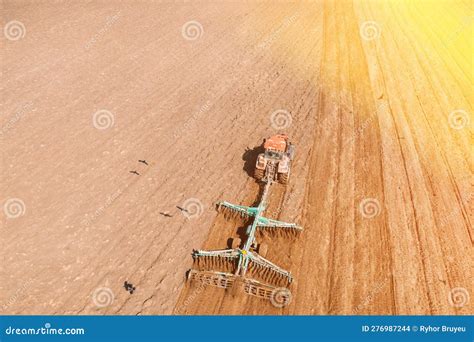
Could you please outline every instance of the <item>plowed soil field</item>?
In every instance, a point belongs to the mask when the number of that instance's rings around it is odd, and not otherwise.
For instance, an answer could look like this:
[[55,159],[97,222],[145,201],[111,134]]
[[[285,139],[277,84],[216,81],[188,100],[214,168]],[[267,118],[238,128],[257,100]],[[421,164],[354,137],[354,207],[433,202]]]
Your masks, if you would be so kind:
[[[3,35],[1,39],[1,150],[0,311],[7,314],[472,314],[472,133],[473,90],[472,5],[469,1],[133,1],[5,1],[1,3]],[[305,230],[297,239],[263,236],[269,247],[267,259],[293,273],[291,304],[282,308],[241,293],[186,282],[185,272],[192,267],[192,249],[225,249],[229,238],[238,236],[241,221],[227,221],[214,207],[219,200],[250,206],[259,196],[259,185],[252,177],[257,148],[264,137],[285,131],[297,147],[289,185],[273,184],[266,216],[300,224]],[[133,284],[135,291],[127,291],[124,282]]]

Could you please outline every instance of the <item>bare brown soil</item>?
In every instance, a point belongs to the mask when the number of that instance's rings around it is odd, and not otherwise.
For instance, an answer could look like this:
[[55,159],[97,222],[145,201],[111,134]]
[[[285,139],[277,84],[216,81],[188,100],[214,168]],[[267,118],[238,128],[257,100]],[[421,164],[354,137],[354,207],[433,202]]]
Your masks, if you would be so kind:
[[[472,189],[472,20],[469,1],[312,1],[296,2],[244,1],[240,2],[108,1],[51,1],[2,1],[2,27],[14,19],[24,24],[26,32],[20,40],[1,39],[1,169],[0,200],[4,209],[9,199],[21,199],[24,209],[20,217],[2,210],[0,238],[0,311],[10,314],[472,314]],[[297,148],[289,185],[272,187],[267,216],[301,224],[306,229],[297,240],[264,236],[270,246],[267,259],[291,271],[295,278],[290,305],[282,309],[245,294],[185,283],[185,273],[192,265],[192,248],[214,249],[227,247],[227,239],[237,236],[241,221],[226,221],[213,207],[218,200],[251,205],[258,197],[259,186],[250,176],[254,155],[250,151],[266,137],[279,131],[270,121],[272,113],[281,109],[291,113],[291,123],[285,130]],[[113,125],[101,130],[94,127],[93,114],[106,109],[113,116]],[[183,38],[182,26],[193,19],[203,27],[196,41]],[[191,197],[202,203],[202,211],[191,217],[179,209]],[[364,38],[360,28],[367,20],[376,22],[375,37]],[[106,288],[106,305],[98,305],[93,295]],[[463,288],[461,305],[452,302],[455,288]],[[137,287],[132,295],[123,288],[124,280]],[[461,120],[453,121],[450,113],[461,110]],[[362,206],[369,198],[376,209]]]

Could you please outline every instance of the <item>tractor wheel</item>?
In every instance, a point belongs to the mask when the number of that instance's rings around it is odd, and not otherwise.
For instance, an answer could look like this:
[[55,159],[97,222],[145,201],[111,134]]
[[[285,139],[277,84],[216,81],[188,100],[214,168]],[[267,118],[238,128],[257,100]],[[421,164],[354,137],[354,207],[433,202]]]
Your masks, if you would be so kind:
[[258,254],[261,256],[265,258],[267,254],[268,250],[268,245],[266,244],[261,244],[259,245]]
[[287,184],[288,182],[290,172],[288,170],[288,173],[280,173],[279,176],[279,182],[282,184]]
[[287,153],[290,160],[293,160],[294,158],[295,149],[293,144],[290,143],[288,147]]
[[255,169],[254,175],[257,180],[261,180],[264,176],[264,170],[259,169]]
[[233,238],[232,241],[232,246],[231,244],[232,249],[235,249],[240,247],[241,243],[241,239],[239,238]]

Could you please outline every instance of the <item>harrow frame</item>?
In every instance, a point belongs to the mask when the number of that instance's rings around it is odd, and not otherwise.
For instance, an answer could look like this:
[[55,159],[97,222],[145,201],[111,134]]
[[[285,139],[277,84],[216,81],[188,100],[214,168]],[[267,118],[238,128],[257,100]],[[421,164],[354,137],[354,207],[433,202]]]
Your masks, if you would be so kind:
[[267,206],[267,199],[273,180],[274,166],[270,162],[267,166],[267,174],[261,181],[265,183],[259,205],[255,207],[233,204],[224,200],[217,204],[217,208],[252,220],[246,231],[246,237],[243,248],[226,249],[209,251],[203,250],[193,250],[192,257],[199,264],[202,259],[206,262],[210,260],[215,263],[229,262],[234,264],[232,272],[221,272],[206,270],[197,270],[191,269],[188,274],[188,280],[201,282],[205,285],[209,285],[227,289],[233,287],[237,279],[243,280],[244,290],[247,294],[266,299],[271,299],[277,287],[247,276],[247,272],[257,273],[261,278],[280,285],[290,285],[293,280],[291,273],[276,265],[263,257],[256,252],[257,241],[255,235],[258,229],[280,229],[297,234],[304,229],[294,223],[290,223],[267,218],[262,216]]

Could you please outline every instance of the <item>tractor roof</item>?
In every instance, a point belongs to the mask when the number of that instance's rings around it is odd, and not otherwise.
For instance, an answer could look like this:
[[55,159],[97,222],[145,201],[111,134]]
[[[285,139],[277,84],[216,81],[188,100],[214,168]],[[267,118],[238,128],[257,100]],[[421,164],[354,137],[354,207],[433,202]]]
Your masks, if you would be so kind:
[[286,149],[287,142],[288,138],[288,136],[284,134],[278,134],[266,139],[264,143],[264,149],[270,149],[279,151],[284,152]]

